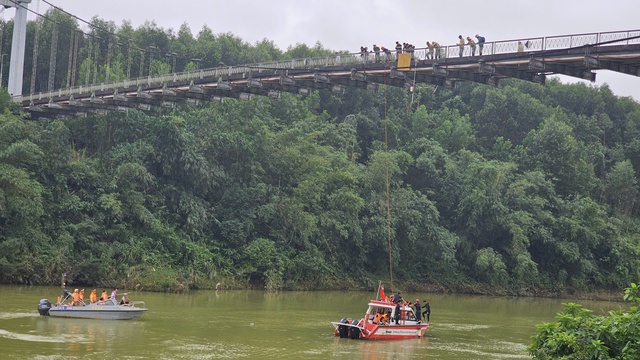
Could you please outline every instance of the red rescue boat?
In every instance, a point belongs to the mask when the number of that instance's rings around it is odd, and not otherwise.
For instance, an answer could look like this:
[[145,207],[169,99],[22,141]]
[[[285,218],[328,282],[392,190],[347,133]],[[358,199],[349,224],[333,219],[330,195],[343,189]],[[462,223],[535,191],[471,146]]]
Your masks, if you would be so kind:
[[[358,319],[343,318],[338,322],[331,323],[334,327],[334,334],[342,338],[361,339],[400,339],[421,338],[430,326],[428,322],[418,321],[414,312],[413,308],[404,304],[398,306],[393,301],[385,300],[370,300],[364,319]],[[398,321],[396,324],[396,312],[398,312]]]

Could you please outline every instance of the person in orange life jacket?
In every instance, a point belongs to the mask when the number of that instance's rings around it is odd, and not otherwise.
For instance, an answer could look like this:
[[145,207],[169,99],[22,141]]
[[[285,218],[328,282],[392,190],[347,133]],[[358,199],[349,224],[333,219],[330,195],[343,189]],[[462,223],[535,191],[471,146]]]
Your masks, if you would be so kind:
[[72,295],[73,299],[72,300],[72,305],[77,306],[80,304],[79,301],[79,289],[75,289]]

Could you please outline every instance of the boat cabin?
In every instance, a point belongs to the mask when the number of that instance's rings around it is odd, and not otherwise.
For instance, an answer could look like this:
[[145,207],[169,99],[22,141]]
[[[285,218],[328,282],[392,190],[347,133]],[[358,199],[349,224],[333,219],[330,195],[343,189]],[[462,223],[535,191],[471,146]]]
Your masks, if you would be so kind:
[[[371,300],[368,305],[368,309],[365,316],[365,320],[369,323],[372,323],[378,325],[396,325],[395,318],[397,308],[395,303],[385,301]],[[414,309],[406,305],[399,305],[399,325],[411,325],[418,324],[414,310]]]

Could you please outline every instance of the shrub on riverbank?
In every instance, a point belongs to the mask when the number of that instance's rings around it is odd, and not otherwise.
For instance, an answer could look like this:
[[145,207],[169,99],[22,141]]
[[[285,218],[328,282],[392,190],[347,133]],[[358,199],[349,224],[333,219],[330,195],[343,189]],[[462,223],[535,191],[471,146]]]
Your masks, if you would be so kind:
[[640,359],[640,314],[638,306],[640,306],[640,287],[633,283],[625,291],[624,300],[636,303],[627,310],[610,311],[608,315],[600,316],[593,315],[591,310],[582,308],[579,304],[571,303],[565,304],[565,310],[556,316],[558,322],[538,324],[538,333],[533,338],[533,342],[528,349],[530,355],[537,359],[543,360],[560,359],[573,360],[600,359]]

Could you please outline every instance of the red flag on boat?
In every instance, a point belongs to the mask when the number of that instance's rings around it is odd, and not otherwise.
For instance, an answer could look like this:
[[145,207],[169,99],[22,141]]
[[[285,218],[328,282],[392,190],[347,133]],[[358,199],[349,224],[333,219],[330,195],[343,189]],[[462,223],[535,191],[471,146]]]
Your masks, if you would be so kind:
[[384,291],[384,288],[382,284],[380,286],[380,298],[381,300],[385,300],[386,298]]

